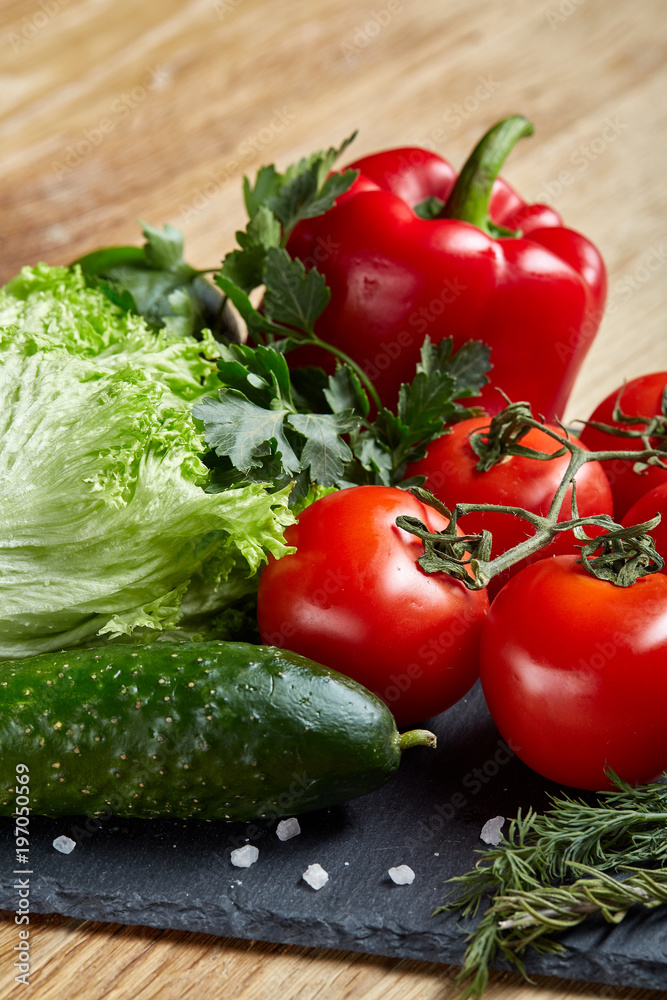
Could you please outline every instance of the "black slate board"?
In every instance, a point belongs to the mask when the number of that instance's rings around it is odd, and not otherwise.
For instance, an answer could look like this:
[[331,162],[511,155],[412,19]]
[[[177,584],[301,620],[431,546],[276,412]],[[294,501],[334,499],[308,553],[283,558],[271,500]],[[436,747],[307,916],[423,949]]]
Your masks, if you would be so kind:
[[[547,793],[560,790],[531,772],[502,744],[477,685],[466,699],[428,723],[438,737],[438,750],[415,749],[405,754],[398,774],[383,789],[339,807],[300,817],[301,835],[283,843],[275,836],[275,825],[105,819],[97,830],[86,833],[86,818],[50,819],[33,816],[30,821],[30,911],[62,914],[78,918],[185,930],[233,937],[461,964],[465,941],[458,914],[431,915],[446,893],[445,879],[468,870],[477,861],[481,826],[494,815],[513,817],[519,808],[548,806]],[[531,954],[526,967],[533,973],[622,986],[667,989],[667,914],[662,906],[651,912],[634,911],[617,927],[595,919],[560,937],[567,950],[562,956]],[[14,828],[11,820],[0,820],[0,909],[15,911]],[[259,848],[259,860],[249,869],[234,868],[229,861],[230,851],[248,839]],[[329,882],[317,892],[300,878],[307,865],[318,861],[330,875]],[[409,864],[417,874],[413,885],[394,886],[387,873],[390,866]],[[69,856],[53,850],[52,840],[63,833],[78,842]]]

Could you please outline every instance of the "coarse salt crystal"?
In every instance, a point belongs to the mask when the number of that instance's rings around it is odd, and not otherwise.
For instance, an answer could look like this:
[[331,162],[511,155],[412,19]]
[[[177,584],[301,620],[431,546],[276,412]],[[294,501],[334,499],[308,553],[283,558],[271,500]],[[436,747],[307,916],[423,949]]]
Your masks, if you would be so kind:
[[233,850],[230,857],[232,865],[238,867],[248,868],[257,861],[259,853],[258,848],[252,845],[247,845]]
[[58,837],[53,841],[52,846],[61,853],[68,854],[72,852],[76,846],[76,842],[64,835]]
[[295,817],[292,817],[279,822],[276,829],[276,834],[281,841],[286,841],[300,834],[301,830],[299,822]]
[[393,882],[398,885],[411,884],[415,878],[415,874],[411,867],[403,864],[389,869],[388,873]]
[[489,845],[496,846],[501,842],[502,838],[501,829],[505,822],[505,818],[501,816],[497,816],[485,822],[480,834],[480,839]]
[[308,866],[302,877],[313,889],[317,890],[321,888],[327,883],[329,876],[327,872],[317,863]]

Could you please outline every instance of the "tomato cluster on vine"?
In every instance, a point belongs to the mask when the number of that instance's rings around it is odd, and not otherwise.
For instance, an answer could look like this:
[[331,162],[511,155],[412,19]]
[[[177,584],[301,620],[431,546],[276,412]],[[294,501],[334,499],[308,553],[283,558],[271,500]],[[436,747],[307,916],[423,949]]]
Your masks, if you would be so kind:
[[[667,576],[653,565],[631,585],[621,584],[604,560],[600,577],[592,574],[576,555],[587,539],[598,541],[613,524],[621,546],[630,544],[613,518],[625,513],[624,527],[666,515],[653,529],[657,556],[667,550],[667,469],[661,464],[634,465],[627,453],[662,446],[658,438],[624,437],[628,417],[660,417],[667,372],[631,383],[630,407],[615,421],[617,391],[595,410],[593,427],[586,427],[574,450],[627,456],[604,461],[583,459],[575,474],[576,504],[567,475],[573,449],[562,446],[572,438],[555,424],[522,429],[509,448],[481,469],[480,449],[490,418],[480,417],[460,421],[428,447],[425,457],[408,468],[406,475],[424,477],[437,509],[398,487],[355,486],[332,493],[307,507],[285,536],[296,552],[268,563],[258,587],[258,620],[263,641],[286,646],[361,681],[387,703],[401,726],[413,725],[446,710],[466,695],[479,676],[488,708],[501,733],[525,763],[549,779],[578,788],[609,788],[608,768],[631,783],[650,781],[667,768],[667,734],[663,709],[667,696]],[[456,578],[450,572],[425,570],[426,537],[432,547],[455,553],[464,567]],[[522,555],[522,549],[543,522],[569,523],[574,514],[588,524],[551,534],[548,544]],[[484,587],[475,581],[474,567],[493,566],[493,554],[517,553]],[[651,542],[643,534],[638,556],[621,553],[621,564],[640,561]],[[530,522],[498,506],[520,507],[537,517]],[[486,562],[480,555],[487,531],[493,539]],[[628,502],[644,485],[650,487],[628,511]],[[407,531],[396,523],[399,516],[420,527]],[[647,419],[631,424],[640,435]],[[445,515],[458,506],[455,521]]]

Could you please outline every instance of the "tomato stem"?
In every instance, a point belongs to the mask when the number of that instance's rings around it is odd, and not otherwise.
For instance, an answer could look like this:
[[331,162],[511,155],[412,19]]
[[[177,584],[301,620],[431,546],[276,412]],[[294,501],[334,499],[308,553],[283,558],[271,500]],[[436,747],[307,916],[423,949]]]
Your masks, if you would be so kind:
[[[424,545],[424,555],[417,560],[426,572],[446,572],[460,580],[471,590],[483,589],[491,579],[527,557],[536,554],[561,532],[573,530],[579,542],[583,567],[591,574],[621,586],[629,586],[640,577],[661,571],[665,559],[656,551],[653,538],[648,534],[660,521],[660,515],[642,524],[624,527],[605,514],[580,517],[577,510],[575,477],[583,465],[592,461],[629,461],[667,467],[667,450],[647,447],[642,450],[588,451],[565,432],[561,435],[533,417],[527,403],[511,404],[490,422],[488,433],[482,430],[471,436],[471,444],[480,458],[479,469],[488,469],[504,455],[520,455],[548,461],[570,451],[570,460],[546,515],[542,516],[518,507],[504,505],[459,503],[451,511],[422,487],[409,490],[421,501],[435,508],[449,520],[449,526],[441,532],[431,532],[415,518],[402,516],[395,521],[399,527],[419,537]],[[468,514],[492,512],[522,518],[533,527],[532,536],[492,558],[492,538],[488,530],[476,535],[458,535],[458,522]],[[553,453],[541,453],[520,445],[521,439],[530,428],[537,428],[560,443],[562,447]],[[567,492],[572,488],[571,519],[562,521],[559,517]],[[586,525],[604,528],[604,533],[591,538],[585,532]]]

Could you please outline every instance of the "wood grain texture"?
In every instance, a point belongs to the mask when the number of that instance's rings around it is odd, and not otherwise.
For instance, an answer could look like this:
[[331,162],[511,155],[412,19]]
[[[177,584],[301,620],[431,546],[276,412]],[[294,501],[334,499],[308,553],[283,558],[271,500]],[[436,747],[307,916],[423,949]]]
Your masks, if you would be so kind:
[[[332,950],[229,940],[207,935],[88,922],[53,915],[33,918],[31,925],[32,968],[29,988],[8,981],[3,991],[3,975],[12,962],[17,929],[10,923],[0,924],[0,996],[5,1000],[15,1000],[27,994],[31,1000],[214,1000],[293,1000],[456,1000],[462,991],[455,983],[457,968],[445,965],[356,954]],[[484,1000],[656,1000],[665,995],[658,991],[567,982],[549,977],[536,977],[534,984],[528,986],[518,974],[493,972]]]
[[[667,155],[667,29],[664,0],[391,0],[374,3],[247,0],[5,0],[0,7],[0,282],[29,262],[65,263],[103,244],[140,242],[137,218],[159,226],[169,221],[183,230],[191,264],[216,267],[244,220],[240,180],[266,162],[287,163],[359,130],[354,157],[391,145],[428,145],[458,166],[489,124],[510,113],[522,112],[535,122],[536,136],[519,144],[503,173],[528,200],[547,201],[600,247],[609,268],[609,307],[573,394],[566,417],[587,417],[597,401],[624,378],[667,367],[667,203],[663,190]],[[454,970],[446,966],[84,922],[53,916],[32,918],[32,986],[14,986],[11,966],[18,930],[6,914],[0,925],[0,997],[166,1000],[262,1000],[279,996],[309,1000],[454,1000]],[[528,987],[517,976],[493,975],[487,997],[647,999],[657,993],[543,979]]]
[[503,173],[529,199],[548,201],[600,247],[608,265],[610,290],[607,312],[565,416],[587,418],[595,401],[626,377],[667,365],[664,312],[666,247],[662,175],[667,158],[667,38],[662,0],[642,0],[631,8],[619,0],[511,0],[507,2],[407,0],[366,9],[348,1],[313,7],[297,0],[271,5],[268,0],[167,0],[159,6],[107,0],[42,0],[42,5],[16,1],[2,10],[3,93],[0,281],[29,261],[65,262],[104,243],[140,241],[136,219],[178,225],[185,233],[189,259],[198,266],[216,266],[244,221],[240,177],[273,160],[283,165],[359,130],[354,156],[395,144],[427,145],[459,165],[486,126],[519,109],[535,122],[537,134],[514,151]]

